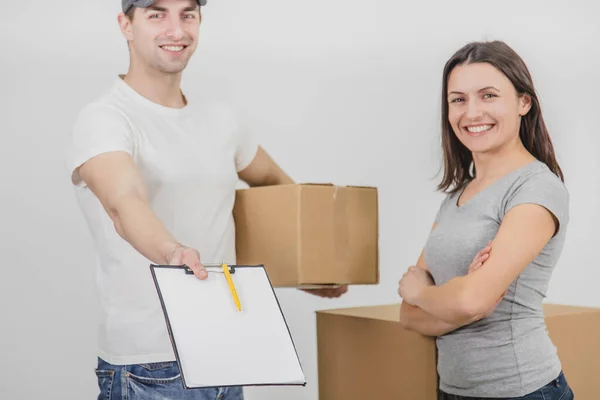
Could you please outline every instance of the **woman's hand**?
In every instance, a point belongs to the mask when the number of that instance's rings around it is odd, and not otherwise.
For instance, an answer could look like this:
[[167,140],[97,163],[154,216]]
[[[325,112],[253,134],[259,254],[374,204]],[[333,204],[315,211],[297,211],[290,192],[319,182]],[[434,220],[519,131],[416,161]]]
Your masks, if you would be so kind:
[[469,274],[480,268],[483,264],[489,257],[491,250],[491,240],[484,249],[477,253],[473,259],[468,272]]
[[398,294],[408,303],[414,305],[422,289],[428,286],[435,285],[429,272],[422,268],[414,266],[411,266],[403,276],[400,281],[399,284]]

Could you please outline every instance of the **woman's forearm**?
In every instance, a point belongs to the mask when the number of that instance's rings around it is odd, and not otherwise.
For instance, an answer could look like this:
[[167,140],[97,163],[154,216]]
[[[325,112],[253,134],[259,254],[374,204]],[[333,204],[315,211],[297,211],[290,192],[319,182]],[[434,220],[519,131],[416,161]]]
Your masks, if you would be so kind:
[[465,277],[459,277],[453,279],[442,285],[438,286],[430,286],[423,289],[415,301],[415,305],[427,313],[441,320],[453,325],[457,325],[461,326],[480,318],[479,307],[477,300],[469,298],[470,296]]
[[459,328],[464,325],[453,323],[451,323],[438,318],[428,313],[416,306],[403,302],[401,306],[400,317],[400,322],[405,329],[417,332],[423,335],[435,337],[443,335]]

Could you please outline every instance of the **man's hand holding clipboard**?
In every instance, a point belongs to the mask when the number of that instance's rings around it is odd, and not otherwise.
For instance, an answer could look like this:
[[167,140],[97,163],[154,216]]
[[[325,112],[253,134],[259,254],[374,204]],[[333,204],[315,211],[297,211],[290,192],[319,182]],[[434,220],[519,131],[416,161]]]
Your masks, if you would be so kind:
[[184,245],[177,245],[170,255],[167,257],[168,265],[186,265],[193,271],[195,276],[200,279],[204,280],[208,278],[208,273],[204,267],[200,260],[200,256],[199,252],[195,249],[183,246]]

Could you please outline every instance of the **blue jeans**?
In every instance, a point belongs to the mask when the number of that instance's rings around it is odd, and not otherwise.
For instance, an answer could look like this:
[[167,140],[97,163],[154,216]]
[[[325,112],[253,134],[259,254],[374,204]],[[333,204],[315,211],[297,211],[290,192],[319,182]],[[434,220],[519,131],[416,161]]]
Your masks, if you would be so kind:
[[243,391],[241,387],[237,387],[202,389],[184,389],[177,362],[167,362],[133,365],[112,365],[99,358],[96,371],[100,393],[97,400],[243,400]]
[[438,394],[438,400],[574,400],[574,394],[568,384],[562,370],[558,377],[543,387],[536,391],[521,397],[513,398],[506,398],[502,399],[496,398],[481,398],[467,397],[448,394],[440,390]]

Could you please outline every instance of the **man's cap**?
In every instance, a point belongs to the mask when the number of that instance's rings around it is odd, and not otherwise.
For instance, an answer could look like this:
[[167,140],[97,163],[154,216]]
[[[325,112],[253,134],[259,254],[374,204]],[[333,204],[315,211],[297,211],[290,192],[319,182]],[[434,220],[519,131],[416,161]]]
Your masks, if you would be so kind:
[[[148,7],[152,5],[157,1],[155,0],[122,0],[122,8],[124,13],[126,13],[133,7],[143,8]],[[204,6],[207,4],[207,0],[197,0],[197,2],[200,6]]]

